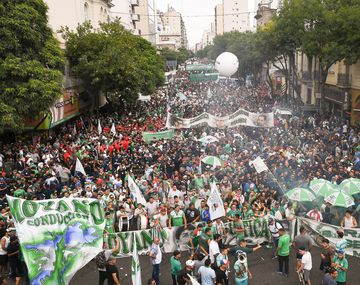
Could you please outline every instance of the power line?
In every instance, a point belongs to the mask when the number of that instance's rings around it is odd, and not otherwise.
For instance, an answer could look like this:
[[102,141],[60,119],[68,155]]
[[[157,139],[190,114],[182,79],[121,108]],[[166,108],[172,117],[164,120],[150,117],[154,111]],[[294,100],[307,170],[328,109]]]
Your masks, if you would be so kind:
[[[167,15],[164,17],[174,17],[191,18],[210,17],[214,17],[215,15],[216,14],[208,15],[183,15],[179,14],[181,15]],[[247,14],[256,13],[256,11],[250,11],[248,12],[229,13],[226,14],[218,15],[220,17],[230,16],[234,16],[238,15]],[[162,14],[144,14],[132,13],[131,14],[136,15],[148,17],[153,17],[159,15],[159,16]],[[126,15],[130,15],[130,14],[131,13],[120,12],[113,12],[113,11],[110,13],[115,14]]]

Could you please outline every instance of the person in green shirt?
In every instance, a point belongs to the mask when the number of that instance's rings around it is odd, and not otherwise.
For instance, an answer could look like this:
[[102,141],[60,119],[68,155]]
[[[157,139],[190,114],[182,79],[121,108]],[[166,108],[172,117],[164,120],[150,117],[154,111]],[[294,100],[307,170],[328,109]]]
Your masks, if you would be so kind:
[[234,219],[232,222],[232,230],[234,235],[235,235],[237,242],[238,243],[245,238],[244,232],[245,232],[243,221],[240,219],[240,215],[239,214],[235,214]]
[[[276,273],[281,274],[288,278],[289,270],[289,264],[290,244],[290,238],[289,234],[287,234],[284,228],[280,228],[279,231],[280,238],[279,239],[278,246],[275,253],[278,257],[279,266],[279,270]],[[283,268],[285,264],[285,270],[284,272]]]
[[334,263],[333,267],[337,270],[338,274],[336,281],[338,285],[345,285],[346,283],[346,275],[349,267],[348,266],[348,262],[346,258],[345,257],[345,251],[341,249],[337,251],[337,256],[334,257],[333,263]]
[[173,282],[173,285],[177,285],[177,276],[182,269],[182,266],[180,260],[181,256],[181,252],[179,250],[175,250],[173,253],[173,255],[170,260],[171,270],[171,274]]
[[187,222],[185,214],[180,208],[180,206],[176,204],[173,211],[170,212],[170,221],[169,219],[170,225],[168,226],[184,226],[185,230],[187,227]]

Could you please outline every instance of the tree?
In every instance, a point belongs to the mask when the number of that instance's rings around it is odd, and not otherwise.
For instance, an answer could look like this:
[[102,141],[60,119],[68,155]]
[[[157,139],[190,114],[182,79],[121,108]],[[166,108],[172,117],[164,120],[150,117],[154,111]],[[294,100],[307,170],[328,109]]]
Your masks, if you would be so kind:
[[164,48],[160,50],[159,51],[160,54],[165,64],[167,60],[177,60],[177,63],[180,64],[184,63],[186,60],[191,58],[194,57],[194,53],[192,51],[188,50],[185,48],[180,48],[176,51],[168,48]]
[[51,29],[48,26],[47,11],[47,7],[42,0],[4,0],[0,2],[0,36],[1,40],[0,45],[0,132],[11,129],[14,130],[21,130],[25,118],[37,116],[39,113],[44,112],[52,105],[57,97],[61,95],[63,78],[62,73],[64,62],[64,55],[52,33]]
[[90,23],[88,22],[78,26],[76,31],[71,31],[67,28],[62,28],[62,34],[66,42],[66,55],[69,61],[72,73],[83,80],[85,88],[91,93],[96,93],[103,92],[111,103],[118,104],[123,100],[128,103],[133,104],[136,100],[139,92],[143,94],[150,94],[154,92],[155,88],[163,83],[164,79],[164,66],[160,56],[157,55],[156,50],[150,43],[141,37],[133,35],[123,27],[118,19],[110,23],[101,23],[99,29],[94,29]]

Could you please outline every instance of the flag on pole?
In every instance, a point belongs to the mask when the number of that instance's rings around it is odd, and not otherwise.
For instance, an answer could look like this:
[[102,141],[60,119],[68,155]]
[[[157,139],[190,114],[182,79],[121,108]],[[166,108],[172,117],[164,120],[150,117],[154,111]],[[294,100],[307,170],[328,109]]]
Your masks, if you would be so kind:
[[212,220],[225,216],[225,211],[222,198],[217,188],[216,183],[211,183],[211,189],[207,204],[208,204],[210,213],[210,216],[211,220]]
[[76,125],[74,123],[73,131],[73,135],[76,135],[77,133]]
[[85,177],[86,175],[86,173],[82,164],[80,160],[79,159],[78,157],[76,160],[75,172],[76,171],[82,173]]
[[114,137],[115,135],[116,137],[116,130],[114,122],[112,124],[111,131]]
[[130,192],[134,198],[134,202],[135,201],[138,203],[140,203],[145,206],[146,205],[146,201],[138,186],[137,185],[130,175],[128,175],[128,186],[130,190]]
[[100,135],[102,133],[102,129],[100,121],[100,118],[98,121],[98,134]]
[[133,234],[133,251],[131,269],[132,267],[132,284],[135,285],[142,285],[141,274],[140,264],[139,259],[137,248],[136,239],[135,234]]
[[258,173],[260,173],[264,171],[268,170],[268,168],[264,162],[261,157],[258,156],[255,160],[251,161],[252,164],[257,172]]

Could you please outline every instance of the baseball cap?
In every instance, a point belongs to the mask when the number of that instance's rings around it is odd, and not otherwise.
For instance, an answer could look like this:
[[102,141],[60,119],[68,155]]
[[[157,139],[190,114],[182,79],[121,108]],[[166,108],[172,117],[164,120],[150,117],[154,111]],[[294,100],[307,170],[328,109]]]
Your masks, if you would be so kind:
[[193,260],[187,260],[186,262],[186,266],[191,267],[193,267],[195,263],[194,262]]
[[345,252],[345,250],[343,249],[338,249],[336,252],[339,254],[344,254]]

